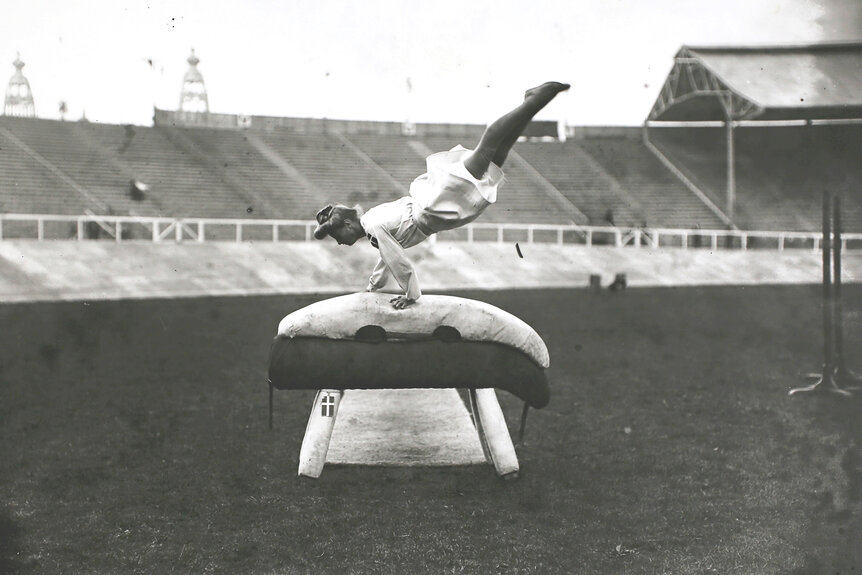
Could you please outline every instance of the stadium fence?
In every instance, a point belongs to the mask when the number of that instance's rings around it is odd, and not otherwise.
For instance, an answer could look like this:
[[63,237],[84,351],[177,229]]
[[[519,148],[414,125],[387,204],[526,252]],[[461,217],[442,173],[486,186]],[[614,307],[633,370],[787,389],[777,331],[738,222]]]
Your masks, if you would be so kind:
[[[95,240],[169,242],[245,241],[270,242],[293,241],[312,241],[316,222],[307,220],[150,217],[135,216],[30,214],[0,214],[0,240],[71,240],[82,241]],[[432,241],[453,242],[516,242],[564,245],[663,248],[740,249],[768,249],[772,250],[799,249],[820,250],[821,232],[724,230],[720,229],[682,229],[536,224],[490,223],[473,223],[464,227],[432,236]],[[841,240],[843,250],[862,250],[862,233],[844,233]]]

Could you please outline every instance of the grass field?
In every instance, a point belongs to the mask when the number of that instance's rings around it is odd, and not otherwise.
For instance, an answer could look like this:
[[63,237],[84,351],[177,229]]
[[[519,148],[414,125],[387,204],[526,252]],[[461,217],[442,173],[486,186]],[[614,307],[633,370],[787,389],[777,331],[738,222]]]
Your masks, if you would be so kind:
[[[527,321],[544,337],[551,354],[552,403],[544,410],[531,412],[525,443],[518,446],[522,475],[514,482],[499,481],[490,467],[418,469],[328,467],[319,481],[296,478],[297,459],[312,392],[278,392],[274,432],[267,429],[266,365],[269,342],[284,314],[316,300],[315,296],[0,305],[0,573],[400,573],[746,573],[862,573],[862,400],[823,395],[788,398],[787,391],[821,366],[821,336],[818,286],[631,289],[617,294],[570,290],[458,293],[495,304]],[[862,340],[862,286],[845,286],[846,336],[851,368]],[[521,405],[510,395],[499,394],[511,428],[515,430]]]

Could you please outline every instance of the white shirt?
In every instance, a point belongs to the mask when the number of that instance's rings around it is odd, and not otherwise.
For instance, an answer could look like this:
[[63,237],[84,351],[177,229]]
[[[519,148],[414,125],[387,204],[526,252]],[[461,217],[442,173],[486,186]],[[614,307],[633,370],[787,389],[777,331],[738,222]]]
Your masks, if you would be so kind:
[[360,218],[360,223],[366,232],[376,239],[380,256],[370,276],[368,289],[374,291],[384,288],[391,274],[405,293],[406,297],[415,300],[421,296],[418,280],[412,264],[406,255],[405,250],[422,242],[428,237],[419,228],[413,220],[413,197],[403,197],[397,200],[381,204],[370,209]]
[[413,181],[409,189],[410,196],[373,207],[359,219],[366,233],[375,238],[381,256],[370,277],[368,289],[374,291],[384,287],[391,272],[409,299],[418,299],[421,295],[415,271],[404,250],[424,241],[429,235],[459,227],[476,219],[488,206],[496,201],[497,188],[504,181],[504,172],[492,163],[481,181],[468,172],[462,160],[473,152],[459,145],[446,152],[439,152],[428,157],[426,161],[428,170]]

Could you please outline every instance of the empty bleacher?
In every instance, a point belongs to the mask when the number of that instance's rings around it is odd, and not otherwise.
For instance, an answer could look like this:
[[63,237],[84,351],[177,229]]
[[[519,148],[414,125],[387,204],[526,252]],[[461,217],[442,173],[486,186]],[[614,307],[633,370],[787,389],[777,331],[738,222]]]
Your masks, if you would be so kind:
[[[42,164],[18,145],[4,131],[0,129],[0,211],[8,213],[40,213],[63,214],[82,214],[88,207],[88,201]],[[8,129],[8,124],[4,122],[3,127]]]
[[[862,142],[862,125],[816,125],[802,126],[737,127],[734,131],[736,194],[734,220],[741,229],[816,231],[820,229],[822,191],[827,190],[842,193],[844,228],[856,231],[862,228],[862,165],[859,161],[858,151]],[[726,134],[724,128],[650,128],[650,139],[677,167],[719,205],[725,205],[727,175]]]
[[265,156],[261,149],[265,145],[254,140],[255,136],[250,132],[201,128],[182,129],[182,134],[200,156],[200,162],[206,164],[214,174],[218,174],[222,182],[234,188],[237,195],[246,197],[255,217],[266,218],[292,217],[298,219],[309,219],[320,208],[321,198],[313,189],[309,189],[291,173],[282,169]]
[[417,146],[417,138],[408,136],[398,135],[381,136],[377,134],[350,134],[345,136],[379,166],[389,174],[401,187],[403,191],[392,189],[389,196],[384,196],[381,200],[394,199],[406,192],[413,179],[425,171],[425,157],[422,152],[423,144]]
[[[27,213],[47,209],[52,213],[82,213],[86,210],[97,212],[127,212],[131,202],[128,192],[129,179],[104,160],[104,154],[77,135],[77,124],[69,123],[8,117],[4,117],[0,126],[0,135],[6,141],[1,154],[3,166],[12,164],[12,171],[17,173],[17,190],[35,183],[40,189],[31,189],[35,202],[17,200],[19,206]],[[4,200],[13,201],[11,197],[4,193]],[[49,199],[49,195],[55,196],[60,202]],[[16,163],[26,158],[23,164]]]
[[638,138],[598,136],[567,141],[563,144],[538,142],[520,144],[518,150],[529,161],[590,218],[590,223],[595,225],[642,226],[710,229],[723,227],[721,221],[669,171],[661,163]]
[[724,227],[720,219],[699,199],[671,173],[641,141],[627,138],[602,138],[598,137],[578,141],[581,148],[600,164],[607,174],[615,180],[639,208],[645,227],[697,228],[712,229]]
[[[302,130],[279,127],[246,130],[171,126],[144,127],[4,117],[0,117],[0,211],[7,213],[116,214],[248,218],[310,219],[326,201],[371,206],[406,194],[410,182],[425,170],[425,155],[461,144],[472,148],[481,135],[481,126],[451,137],[434,131],[413,136],[370,130]],[[711,229],[725,226],[636,136],[599,131],[566,141],[524,141],[517,143],[505,166],[507,177],[496,204],[482,216],[482,222],[612,225]],[[845,229],[862,230],[862,167],[857,159],[862,126],[856,125],[737,128],[737,198],[735,221],[743,229],[816,231],[820,224],[820,192],[824,189],[843,192]],[[725,136],[722,128],[650,128],[650,140],[718,206],[724,206],[726,178]],[[128,188],[133,178],[149,186],[144,198],[133,198]]]
[[[397,186],[388,178],[385,172],[372,164],[364,157],[356,152],[351,143],[336,133],[310,134],[299,134],[289,130],[276,129],[258,133],[260,140],[294,168],[316,192],[321,204],[325,201],[342,203],[350,205],[358,203],[366,207],[384,201],[399,193]],[[303,218],[312,218],[316,210],[303,214]]]
[[189,152],[177,146],[168,133],[169,128],[130,126],[91,126],[91,138],[97,141],[108,157],[123,163],[135,178],[149,186],[148,197],[157,204],[161,215],[216,217],[245,217],[248,203]]
[[528,142],[517,144],[516,151],[532,165],[574,205],[589,218],[589,224],[600,226],[607,225],[630,226],[640,225],[644,219],[639,205],[621,189],[619,185],[574,141],[568,141],[562,144],[553,142]]

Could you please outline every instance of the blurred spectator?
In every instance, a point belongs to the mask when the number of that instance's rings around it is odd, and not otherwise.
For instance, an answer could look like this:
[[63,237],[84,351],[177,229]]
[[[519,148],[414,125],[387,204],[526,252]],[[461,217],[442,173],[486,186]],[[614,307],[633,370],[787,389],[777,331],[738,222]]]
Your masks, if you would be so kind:
[[147,185],[134,178],[130,180],[130,195],[133,200],[138,201],[143,201],[149,188]]

